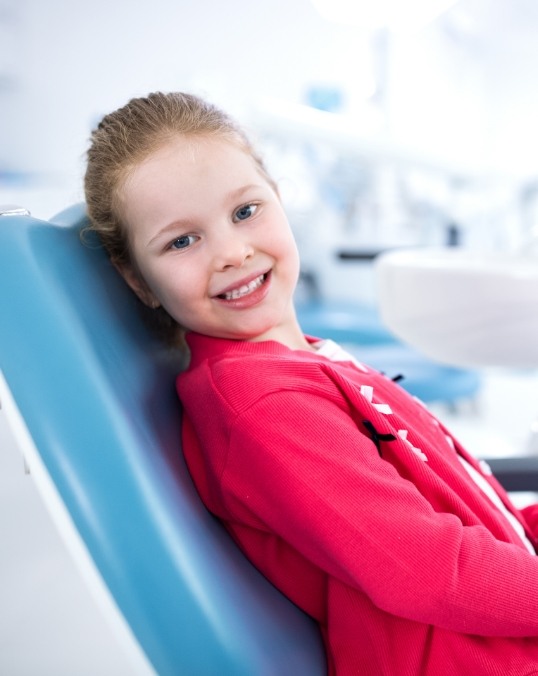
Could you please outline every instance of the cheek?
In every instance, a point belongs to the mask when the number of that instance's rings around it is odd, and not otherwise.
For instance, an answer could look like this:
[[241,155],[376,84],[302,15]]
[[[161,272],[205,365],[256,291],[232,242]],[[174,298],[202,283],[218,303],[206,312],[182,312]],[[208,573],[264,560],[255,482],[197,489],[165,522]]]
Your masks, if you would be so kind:
[[139,259],[137,263],[138,274],[148,292],[160,303],[165,304],[167,298],[169,294],[169,284],[170,278],[162,274],[162,271],[150,265],[145,261]]
[[299,254],[295,239],[294,238],[290,231],[283,235],[279,242],[279,248],[283,257],[292,269],[297,269],[297,275],[300,262],[299,261]]
[[286,218],[279,213],[276,218],[264,229],[264,235],[268,247],[272,246],[275,253],[281,257],[289,257],[298,256],[296,242],[290,226]]
[[169,312],[179,321],[177,314],[186,312],[193,304],[199,300],[205,286],[197,268],[177,263],[172,257],[157,270],[150,270],[148,277],[148,282],[153,292]]

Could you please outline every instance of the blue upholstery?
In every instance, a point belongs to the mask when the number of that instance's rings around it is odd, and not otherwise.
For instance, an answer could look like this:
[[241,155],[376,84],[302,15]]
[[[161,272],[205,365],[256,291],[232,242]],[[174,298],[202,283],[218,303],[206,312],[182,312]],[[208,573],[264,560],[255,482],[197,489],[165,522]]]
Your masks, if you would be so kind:
[[315,676],[326,672],[325,658],[317,627],[269,584],[237,550],[219,524],[203,509],[185,468],[180,448],[180,409],[173,384],[179,365],[177,355],[163,348],[140,321],[139,304],[110,265],[101,249],[81,245],[78,232],[85,221],[83,206],[75,206],[47,223],[25,216],[0,216],[0,368],[45,466],[107,586],[155,671],[160,675],[175,674],[219,676],[302,675]]

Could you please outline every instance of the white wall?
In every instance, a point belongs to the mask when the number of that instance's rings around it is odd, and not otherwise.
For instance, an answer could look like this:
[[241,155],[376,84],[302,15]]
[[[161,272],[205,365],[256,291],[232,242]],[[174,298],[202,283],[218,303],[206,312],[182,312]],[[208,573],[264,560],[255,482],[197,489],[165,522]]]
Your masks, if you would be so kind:
[[[359,96],[371,62],[367,37],[356,27],[329,23],[320,17],[309,0],[151,0],[0,0],[0,9],[7,6],[3,21],[4,53],[0,65],[14,74],[12,89],[0,88],[3,120],[0,129],[0,161],[17,169],[66,172],[83,153],[89,128],[100,115],[124,103],[127,98],[153,90],[185,88],[203,93],[233,109],[264,95],[298,101],[308,84],[334,82],[343,86],[351,103]],[[508,59],[502,34],[487,44],[471,32],[452,27],[452,33],[433,27],[409,38],[395,38],[391,46],[387,97],[389,128],[396,139],[463,158],[490,152],[490,133],[495,132],[495,147],[506,149],[511,127],[508,107],[512,105],[516,124],[528,105],[526,120],[533,119],[538,101],[538,88],[533,81],[533,58],[512,49]],[[491,15],[497,3],[489,2]],[[516,14],[519,1],[512,5]],[[458,3],[465,8],[470,1]]]
[[298,99],[308,81],[341,76],[342,68],[355,60],[359,45],[353,30],[328,26],[317,14],[308,0],[228,0],[224,3],[217,0],[93,0],[87,3],[80,0],[22,0],[18,6],[17,90],[11,98],[10,116],[0,130],[0,146],[4,160],[17,169],[56,172],[70,171],[84,151],[90,127],[102,114],[124,103],[128,98],[157,89],[187,89],[208,95],[232,108],[264,95]]
[[[385,46],[355,26],[331,23],[322,19],[308,0],[0,0],[0,203],[15,202],[28,206],[37,217],[49,217],[69,203],[81,200],[85,152],[91,128],[103,114],[125,103],[129,98],[156,90],[184,89],[207,96],[240,117],[265,97],[299,103],[310,85],[336,84],[346,94],[345,108],[365,137],[376,136],[409,152],[468,168],[482,167],[538,175],[538,135],[533,132],[538,113],[538,84],[534,78],[537,62],[538,11],[531,0],[514,0],[507,9],[506,0],[460,0],[446,18],[415,35],[395,35]],[[354,235],[378,240],[377,244],[412,241],[424,230],[424,219],[414,214],[406,222],[398,211],[397,175],[388,189],[375,185],[368,212],[377,217]],[[481,217],[484,230],[474,224],[475,239],[492,239],[491,230],[501,231],[512,220],[517,231],[517,216],[504,217],[507,207],[500,190],[488,190],[484,199],[489,207]],[[308,242],[314,230],[321,239],[334,238],[334,222],[321,217],[318,203],[312,205],[306,219]],[[329,265],[328,282],[337,295],[350,286],[337,279],[341,271]],[[362,98],[373,74],[378,76],[381,87],[373,101]],[[7,180],[5,171],[24,172],[26,181]],[[449,194],[442,208],[458,210]],[[348,229],[340,234],[348,240],[354,234]],[[429,186],[427,199],[437,199]],[[320,246],[313,241],[315,257]],[[320,192],[315,182],[311,192]]]
[[[533,133],[538,111],[538,85],[534,78],[538,57],[534,35],[538,30],[538,15],[531,0],[516,0],[507,7],[505,0],[459,0],[450,19],[427,28],[420,35],[393,37],[386,55],[387,67],[384,93],[377,100],[379,116],[377,129],[369,116],[375,104],[362,101],[365,83],[376,68],[379,74],[383,53],[371,51],[369,37],[356,27],[330,23],[321,18],[308,0],[49,0],[0,0],[0,202],[16,194],[20,187],[2,180],[2,170],[33,172],[50,180],[45,189],[50,200],[50,181],[69,187],[67,201],[80,200],[84,155],[90,130],[101,115],[124,103],[128,98],[157,89],[185,89],[205,95],[239,115],[263,97],[301,101],[309,85],[331,83],[341,86],[347,97],[347,108],[366,135],[376,131],[411,151],[466,165],[492,168],[538,174],[538,134]],[[466,10],[476,19],[474,25],[464,22]]]

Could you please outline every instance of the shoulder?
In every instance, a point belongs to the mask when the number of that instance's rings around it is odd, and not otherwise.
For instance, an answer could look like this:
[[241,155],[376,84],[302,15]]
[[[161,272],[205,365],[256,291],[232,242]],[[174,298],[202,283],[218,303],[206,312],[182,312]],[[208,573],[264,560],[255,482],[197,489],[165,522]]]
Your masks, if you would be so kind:
[[186,398],[194,396],[197,400],[204,399],[208,402],[215,397],[238,413],[250,408],[260,401],[278,394],[281,400],[303,394],[338,400],[341,395],[335,381],[338,377],[331,365],[324,360],[310,358],[291,352],[287,354],[224,354],[204,360],[180,375],[178,382],[179,395]]

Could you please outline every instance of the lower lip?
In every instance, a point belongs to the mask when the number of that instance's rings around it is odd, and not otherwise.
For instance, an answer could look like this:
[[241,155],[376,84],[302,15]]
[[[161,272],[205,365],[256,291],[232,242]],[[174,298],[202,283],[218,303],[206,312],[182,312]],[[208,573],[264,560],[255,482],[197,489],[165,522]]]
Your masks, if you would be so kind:
[[260,286],[250,293],[239,298],[228,300],[216,297],[213,299],[228,308],[240,310],[250,308],[262,302],[267,295],[270,289],[271,279],[271,273],[269,270],[264,281]]

